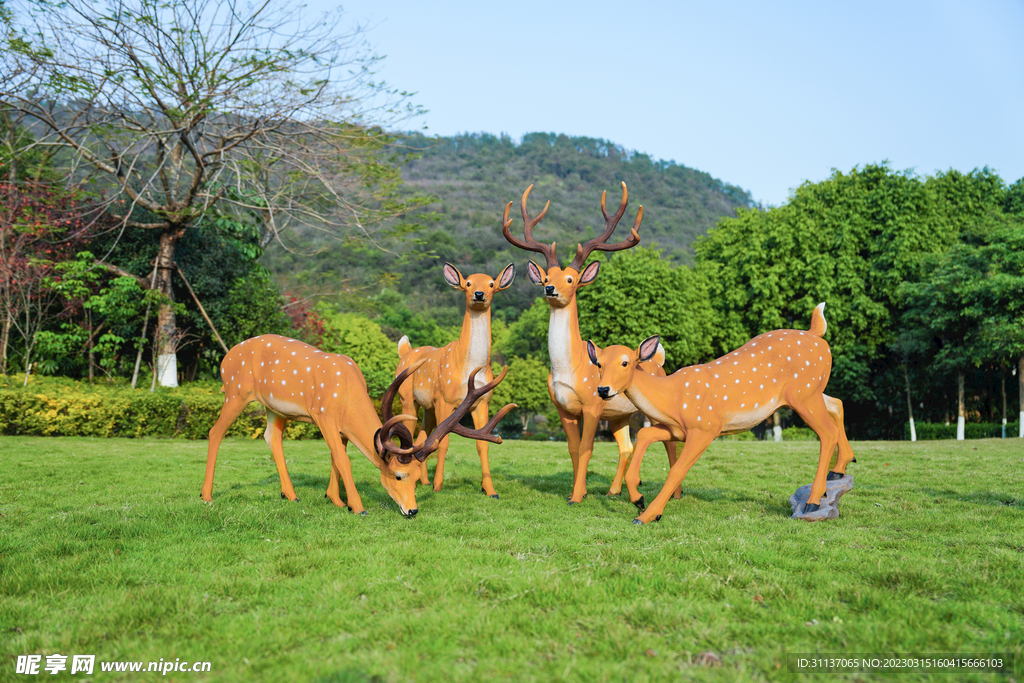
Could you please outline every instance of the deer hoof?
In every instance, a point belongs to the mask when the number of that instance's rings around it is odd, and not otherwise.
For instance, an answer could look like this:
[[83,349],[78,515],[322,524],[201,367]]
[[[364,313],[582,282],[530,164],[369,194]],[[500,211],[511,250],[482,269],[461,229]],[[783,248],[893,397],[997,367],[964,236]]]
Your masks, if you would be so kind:
[[660,522],[662,515],[659,514],[654,520],[656,522]]
[[852,460],[853,463],[857,463],[857,460],[855,456]]
[[841,479],[845,476],[845,473],[836,472],[831,470],[826,477],[827,481],[831,481]]
[[494,494],[489,497],[495,499],[500,499],[500,497],[498,494]]
[[567,503],[570,507],[571,506],[578,504],[577,502],[571,500],[571,499],[567,501]]
[[369,516],[369,515],[368,511],[364,510],[362,512],[358,513],[358,516],[365,516],[363,517]]
[[632,522],[632,525],[644,525],[644,521],[643,523],[639,518],[635,518]]
[[645,503],[645,499],[642,494],[639,499],[635,501],[631,501],[641,513],[644,511],[646,506]]
[[809,503],[804,506],[803,513],[804,514],[815,512],[819,510],[820,506],[819,504],[811,504]]
[[638,486],[643,486],[643,482],[642,481],[638,481],[638,482],[637,486],[640,487]]
[[287,498],[285,494],[282,491],[281,496],[282,499],[286,499]]

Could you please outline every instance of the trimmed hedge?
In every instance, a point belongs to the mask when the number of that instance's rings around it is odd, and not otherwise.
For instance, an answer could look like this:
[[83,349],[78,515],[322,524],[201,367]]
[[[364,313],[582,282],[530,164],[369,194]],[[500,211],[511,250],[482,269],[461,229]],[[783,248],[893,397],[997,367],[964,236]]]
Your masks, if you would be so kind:
[[[929,440],[956,439],[957,425],[954,421],[948,425],[936,423],[915,423],[916,436],[918,440]],[[965,427],[965,439],[994,438],[1002,438],[1002,423],[980,423],[966,422]],[[1016,438],[1019,433],[1019,422],[1007,422],[1006,429],[1008,438]],[[904,426],[904,440],[910,440],[910,432],[909,421]]]
[[[148,388],[132,390],[128,385],[92,384],[65,379],[31,377],[28,387],[0,385],[0,435],[122,437],[166,437],[204,440],[218,417],[223,400],[219,382],[195,383],[179,388],[160,388],[151,393]],[[266,427],[266,414],[262,405],[253,402],[229,428],[228,435],[255,439],[262,436]],[[286,439],[320,438],[319,430],[311,423],[289,422],[285,432]],[[374,404],[380,413],[380,401],[375,399]]]

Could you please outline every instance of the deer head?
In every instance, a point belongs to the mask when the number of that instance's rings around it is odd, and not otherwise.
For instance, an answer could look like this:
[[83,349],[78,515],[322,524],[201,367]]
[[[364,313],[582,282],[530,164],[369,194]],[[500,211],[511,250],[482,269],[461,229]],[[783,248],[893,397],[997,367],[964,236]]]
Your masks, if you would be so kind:
[[508,288],[513,283],[515,276],[515,269],[514,264],[510,264],[503,269],[496,279],[484,273],[476,273],[465,278],[458,269],[450,263],[446,263],[442,269],[445,281],[451,286],[464,292],[468,309],[481,311],[489,308],[494,294]]
[[509,230],[512,220],[508,218],[512,202],[507,203],[503,217],[503,233],[508,241],[519,248],[544,254],[547,262],[546,270],[531,260],[528,266],[528,276],[533,283],[543,286],[548,303],[554,308],[563,308],[572,302],[579,287],[589,284],[596,279],[600,266],[599,262],[592,263],[580,272],[582,267],[593,251],[615,251],[631,248],[640,242],[638,232],[643,216],[643,207],[639,208],[630,236],[620,243],[606,244],[624,213],[628,202],[628,192],[624,181],[622,187],[622,199],[618,211],[609,217],[606,207],[606,192],[602,193],[601,208],[606,224],[605,232],[583,244],[578,244],[576,254],[570,265],[564,269],[559,266],[555,242],[548,245],[539,242],[533,238],[533,229],[546,215],[550,201],[536,218],[531,217],[527,209],[528,196],[533,186],[528,186],[521,199],[521,211],[524,222],[524,240],[513,237]]
[[[516,404],[507,404],[480,430],[466,428],[458,423],[470,411],[477,400],[495,388],[507,375],[507,365],[493,381],[477,388],[475,382],[475,377],[484,367],[477,367],[469,376],[466,399],[418,445],[414,444],[411,433],[402,422],[416,420],[414,416],[393,414],[392,404],[400,386],[424,361],[420,361],[401,372],[388,388],[382,399],[382,412],[384,423],[373,439],[375,448],[387,466],[382,468],[381,483],[399,506],[403,514],[410,517],[416,515],[415,488],[423,463],[430,454],[437,450],[443,438],[450,432],[467,438],[484,440],[500,445],[502,437],[492,434],[495,427],[508,412],[516,408]],[[397,437],[399,444],[392,443]]]
[[590,361],[600,369],[600,378],[597,388],[598,397],[609,400],[622,393],[632,384],[635,372],[640,364],[650,360],[658,353],[660,337],[656,335],[643,341],[636,350],[620,345],[612,345],[600,351],[592,341],[587,341],[587,348]]

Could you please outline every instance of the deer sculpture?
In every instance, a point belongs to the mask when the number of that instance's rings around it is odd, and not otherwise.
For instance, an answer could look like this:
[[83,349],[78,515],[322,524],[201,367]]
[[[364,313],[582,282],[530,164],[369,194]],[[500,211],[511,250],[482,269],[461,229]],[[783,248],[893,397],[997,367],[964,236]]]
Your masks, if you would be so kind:
[[[398,343],[399,362],[396,374],[415,364],[419,368],[413,372],[411,380],[399,389],[403,413],[416,416],[420,407],[425,408],[424,430],[447,418],[466,396],[472,369],[478,369],[477,382],[487,382],[494,378],[490,366],[491,332],[491,304],[494,294],[511,286],[515,277],[514,264],[508,264],[496,278],[483,273],[476,273],[466,277],[452,264],[446,263],[442,269],[443,277],[449,285],[464,292],[466,307],[461,334],[457,340],[441,348],[427,346],[413,348],[405,335]],[[489,467],[488,441],[478,440],[476,445],[482,472],[481,491],[492,498],[500,498],[494,489]],[[480,428],[488,421],[490,393],[480,396],[470,410],[475,428]],[[434,480],[434,491],[440,491],[443,484],[444,465],[449,440],[446,434],[438,446]],[[426,464],[420,470],[422,484],[429,484]],[[406,425],[415,434],[415,418]]]
[[[414,488],[425,459],[448,433],[500,443],[501,438],[492,434],[493,428],[515,404],[504,406],[490,422],[477,431],[464,428],[458,423],[476,401],[504,379],[507,368],[492,382],[479,387],[470,379],[465,400],[425,438],[415,444],[404,423],[411,416],[392,414],[392,404],[398,389],[419,366],[414,364],[398,375],[383,395],[383,425],[374,408],[362,372],[349,356],[324,352],[303,342],[276,335],[264,335],[241,342],[230,350],[220,365],[225,401],[218,419],[210,431],[206,474],[200,497],[207,502],[212,501],[213,477],[219,446],[228,428],[250,402],[257,401],[267,408],[267,426],[265,435],[280,476],[282,498],[298,501],[287,470],[283,452],[283,431],[289,419],[317,425],[331,453],[331,476],[325,497],[339,507],[346,507],[355,514],[366,515],[352,475],[346,450],[349,440],[380,470],[381,484],[406,518],[418,514]],[[340,496],[339,479],[344,482],[346,502]]]
[[[629,419],[639,410],[624,395],[609,401],[599,398],[597,392],[599,373],[588,359],[587,344],[581,339],[576,294],[579,288],[593,282],[599,273],[600,262],[594,262],[583,268],[592,251],[617,251],[630,248],[639,243],[639,231],[644,209],[639,207],[630,236],[620,243],[607,244],[627,208],[628,194],[626,184],[622,182],[622,199],[617,212],[610,216],[606,207],[606,191],[601,195],[601,209],[606,225],[602,234],[578,246],[576,254],[567,269],[560,268],[555,243],[548,245],[534,239],[533,230],[550,208],[550,200],[536,218],[529,216],[527,204],[532,185],[522,194],[520,205],[524,224],[524,240],[511,235],[509,214],[512,202],[506,205],[503,217],[503,234],[510,243],[519,248],[544,254],[547,266],[546,270],[530,260],[527,275],[533,283],[544,287],[546,300],[550,307],[548,346],[551,369],[548,380],[549,393],[558,413],[566,435],[573,468],[573,489],[568,501],[570,505],[578,503],[587,495],[586,478],[599,420],[608,420],[619,449],[618,466],[608,495],[618,495],[633,448],[629,435]],[[665,443],[670,465],[676,462],[675,443]],[[662,367],[650,362],[644,369],[664,375]]]
[[[609,346],[602,351],[588,342],[590,361],[601,371],[597,393],[604,401],[613,401],[624,394],[656,424],[640,430],[626,481],[632,503],[641,511],[634,524],[660,520],[671,491],[679,487],[691,467],[718,435],[739,433],[754,427],[783,406],[791,407],[820,438],[820,456],[811,492],[802,516],[813,520],[828,480],[844,478],[848,464],[856,461],[845,433],[843,403],[823,393],[829,379],[832,362],[830,348],[823,338],[827,325],[821,304],[814,309],[809,330],[778,330],[759,335],[740,348],[709,363],[686,367],[665,378],[634,371],[639,363],[650,358],[657,350],[659,336],[646,338],[636,351],[624,346]],[[680,457],[671,468],[663,488],[648,508],[637,489],[642,459],[650,443],[668,440],[685,441]],[[838,446],[838,457],[834,471],[827,471],[833,454]]]

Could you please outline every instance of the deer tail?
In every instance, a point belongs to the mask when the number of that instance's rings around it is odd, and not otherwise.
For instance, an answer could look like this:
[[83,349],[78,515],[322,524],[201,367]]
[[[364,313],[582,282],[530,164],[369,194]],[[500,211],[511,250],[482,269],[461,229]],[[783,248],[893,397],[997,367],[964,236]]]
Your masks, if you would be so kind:
[[398,342],[397,346],[397,350],[400,358],[404,357],[407,354],[412,350],[411,344],[409,340],[407,335],[403,335]]
[[812,313],[811,322],[809,332],[814,335],[819,337],[823,337],[827,329],[827,323],[824,316],[823,310],[825,306],[824,301],[816,306]]

